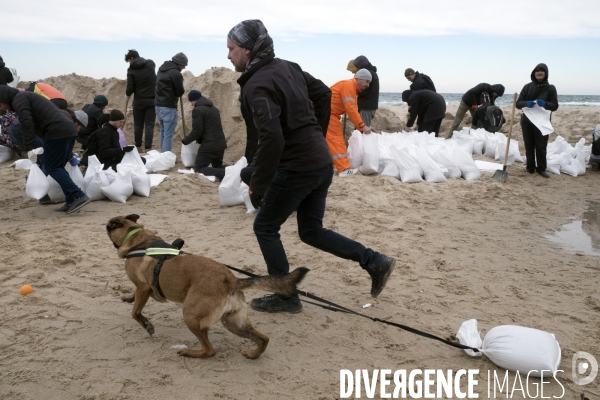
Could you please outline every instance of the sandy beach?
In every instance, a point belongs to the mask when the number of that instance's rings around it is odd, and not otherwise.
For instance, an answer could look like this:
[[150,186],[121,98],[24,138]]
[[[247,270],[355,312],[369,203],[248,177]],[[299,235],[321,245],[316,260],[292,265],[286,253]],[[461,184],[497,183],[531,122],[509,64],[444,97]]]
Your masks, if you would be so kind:
[[[264,261],[252,230],[253,217],[244,206],[221,207],[216,184],[201,177],[176,173],[183,167],[178,156],[178,164],[148,198],[133,196],[124,204],[104,200],[92,203],[69,217],[26,197],[23,188],[27,172],[10,167],[11,162],[0,163],[0,245],[3,261],[0,266],[0,399],[336,399],[340,397],[340,370],[373,369],[479,369],[479,385],[474,388],[480,398],[488,398],[488,371],[505,374],[486,357],[469,357],[465,352],[387,325],[305,304],[301,314],[265,314],[250,310],[250,318],[256,328],[270,337],[269,347],[258,360],[248,360],[241,354],[254,346],[215,323],[209,334],[217,356],[203,360],[178,357],[175,345],[199,348],[197,340],[184,324],[179,304],[149,301],[143,311],[157,329],[152,338],[131,318],[131,306],[119,299],[134,289],[104,229],[108,220],[117,215],[140,214],[140,222],[169,242],[180,237],[186,241],[184,250],[259,274],[267,274]],[[525,172],[523,163],[509,166],[507,183],[491,179],[492,173],[482,173],[481,180],[407,184],[388,176],[333,177],[323,225],[399,260],[385,291],[376,299],[369,297],[370,277],[356,264],[319,251],[299,241],[294,214],[280,231],[292,268],[305,266],[311,269],[300,288],[370,316],[411,326],[453,341],[462,321],[477,318],[482,335],[497,325],[519,325],[552,332],[563,349],[558,381],[544,385],[544,395],[577,400],[583,390],[590,399],[600,398],[600,377],[583,388],[571,380],[571,360],[575,352],[586,351],[600,360],[600,265],[598,256],[570,250],[545,238],[566,224],[580,220],[599,250],[600,174],[589,169],[584,176],[552,175],[549,180]],[[239,89],[233,71],[217,67],[197,77],[184,72],[186,92],[197,88],[220,109],[228,144],[225,161],[231,164],[244,155],[245,129],[238,103]],[[104,93],[109,99],[107,110],[125,107],[125,81],[114,78],[97,80],[73,74],[44,80],[64,93],[75,110],[90,102],[95,94]],[[560,135],[573,145],[583,136],[589,146],[593,127],[600,122],[600,109],[560,107],[551,118],[555,129],[550,141]],[[404,126],[406,106],[379,109],[373,125],[374,131],[397,132]],[[441,132],[447,132],[458,105],[450,104]],[[517,111],[513,134],[524,153]],[[130,143],[133,138],[133,118],[130,110],[125,132]],[[176,130],[173,152],[179,156],[182,122]],[[33,285],[34,293],[24,297],[18,293],[23,284]],[[189,128],[192,109],[186,103],[184,110]],[[265,293],[248,290],[247,301]],[[510,107],[504,107],[505,116],[510,117]]]

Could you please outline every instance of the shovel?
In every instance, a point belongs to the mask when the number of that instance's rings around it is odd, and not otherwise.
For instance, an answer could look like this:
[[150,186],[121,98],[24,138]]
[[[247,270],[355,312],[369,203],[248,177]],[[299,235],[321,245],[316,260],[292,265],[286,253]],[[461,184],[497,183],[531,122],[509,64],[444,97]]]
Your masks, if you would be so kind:
[[492,178],[498,180],[505,182],[508,178],[507,165],[512,130],[517,98],[517,93],[514,93],[512,109],[508,135],[507,140],[506,150],[504,156],[504,162],[502,171],[498,170],[495,172]]
[[185,121],[184,108],[183,101],[183,97],[180,97],[180,102],[182,118],[183,137],[182,139],[186,137],[187,135],[187,131]]

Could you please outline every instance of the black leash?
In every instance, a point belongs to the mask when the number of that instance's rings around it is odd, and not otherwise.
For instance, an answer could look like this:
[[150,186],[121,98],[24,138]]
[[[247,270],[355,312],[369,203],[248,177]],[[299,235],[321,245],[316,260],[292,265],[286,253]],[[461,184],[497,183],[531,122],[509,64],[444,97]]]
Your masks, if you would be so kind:
[[[480,352],[479,349],[446,340],[437,336],[400,324],[375,317],[372,317],[352,310],[327,300],[314,295],[305,291],[297,290],[298,294],[307,298],[318,301],[325,304],[321,304],[305,300],[303,302],[317,306],[324,309],[363,317],[373,321],[393,326],[430,339],[436,340],[453,347],[465,350],[471,350],[476,352]],[[254,278],[258,277],[258,275],[248,272],[225,264],[227,268],[247,276]]]

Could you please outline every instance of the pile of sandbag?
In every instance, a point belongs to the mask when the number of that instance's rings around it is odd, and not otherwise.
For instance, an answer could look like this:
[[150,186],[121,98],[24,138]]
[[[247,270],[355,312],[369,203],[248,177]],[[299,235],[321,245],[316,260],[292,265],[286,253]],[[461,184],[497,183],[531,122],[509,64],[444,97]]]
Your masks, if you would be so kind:
[[349,140],[348,157],[352,168],[358,168],[363,175],[378,174],[393,176],[399,179],[403,182],[412,183],[420,182],[424,180],[430,182],[446,182],[448,178],[463,178],[467,180],[480,179],[480,172],[472,158],[473,144],[471,140],[462,139],[448,140],[436,137],[434,133],[419,132],[385,133],[364,135],[355,130]]
[[554,142],[548,144],[547,151],[547,171],[557,174],[564,173],[575,177],[586,173],[586,165],[590,158],[593,145],[585,146],[585,139],[581,138],[575,146],[570,145],[562,136],[557,136]]

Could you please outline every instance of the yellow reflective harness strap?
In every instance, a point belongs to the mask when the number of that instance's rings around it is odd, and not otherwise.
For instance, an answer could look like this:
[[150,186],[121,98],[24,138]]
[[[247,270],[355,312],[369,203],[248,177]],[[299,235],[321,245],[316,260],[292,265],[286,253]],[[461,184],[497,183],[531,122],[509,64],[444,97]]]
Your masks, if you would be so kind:
[[148,248],[145,255],[150,256],[159,256],[163,255],[170,256],[176,256],[180,255],[181,251],[181,250],[176,249],[162,248]]
[[122,239],[121,246],[122,246],[135,234],[144,229],[141,228],[136,228],[128,233],[123,240]]

